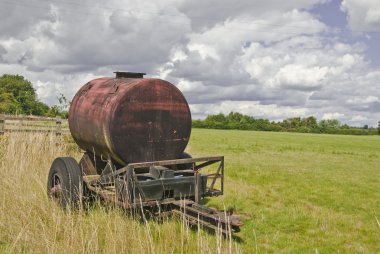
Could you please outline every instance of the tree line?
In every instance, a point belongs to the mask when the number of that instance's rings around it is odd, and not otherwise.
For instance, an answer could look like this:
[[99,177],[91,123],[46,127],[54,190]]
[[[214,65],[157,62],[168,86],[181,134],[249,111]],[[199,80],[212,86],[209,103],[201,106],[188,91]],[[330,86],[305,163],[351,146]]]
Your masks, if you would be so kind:
[[[280,122],[270,121],[267,119],[261,119],[235,112],[232,112],[227,115],[221,114],[207,116],[205,120],[193,120],[193,128],[199,128],[222,129],[251,130],[264,131],[274,131],[312,133],[346,134],[361,135],[371,135],[380,134],[380,121],[378,129],[370,128],[366,125],[361,128],[351,127],[346,124],[341,124],[337,119],[331,119],[318,121],[314,116],[304,118],[298,117],[286,119]],[[19,114],[29,115],[48,116],[52,117],[59,116],[67,118],[69,103],[63,94],[58,98],[58,104],[50,107],[38,100],[36,92],[30,81],[26,80],[23,76],[5,74],[0,77],[0,113]]]
[[52,117],[59,116],[66,118],[67,116],[67,107],[68,103],[66,99],[62,94],[58,99],[59,104],[54,106],[50,107],[44,103],[39,101],[35,90],[33,87],[31,82],[27,80],[22,76],[18,75],[13,75],[5,74],[0,77],[0,113],[16,114],[33,115],[44,116],[48,116]]
[[232,112],[227,115],[221,113],[216,115],[209,115],[203,120],[193,120],[192,125],[195,128],[225,129],[246,130],[266,131],[287,132],[314,133],[340,134],[355,135],[373,135],[380,134],[380,122],[378,128],[369,128],[367,124],[361,128],[348,126],[347,124],[341,124],[337,119],[327,119],[318,121],[316,117],[312,116],[303,118],[299,117],[290,118],[277,122],[266,119],[261,119],[235,112]]

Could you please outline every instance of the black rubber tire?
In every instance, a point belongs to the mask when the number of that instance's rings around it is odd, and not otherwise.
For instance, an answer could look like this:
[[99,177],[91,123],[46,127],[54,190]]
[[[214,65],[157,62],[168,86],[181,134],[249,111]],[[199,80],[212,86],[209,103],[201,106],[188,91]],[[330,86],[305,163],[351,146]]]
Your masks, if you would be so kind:
[[[181,164],[177,165],[177,170],[183,170],[192,169],[194,165],[194,163],[189,163],[185,164]],[[185,152],[183,152],[180,156],[179,160],[180,159],[184,159],[191,158],[193,157],[189,154]]]
[[106,167],[107,163],[103,161],[99,158],[94,156],[93,154],[87,152],[85,153],[84,153],[80,161],[79,162],[79,167],[80,165],[82,172],[83,170],[83,175],[101,175],[103,169]]
[[180,155],[180,159],[191,158],[193,157],[189,154],[185,152],[184,152]]
[[58,202],[64,209],[79,208],[82,204],[84,188],[83,178],[81,169],[75,159],[71,157],[59,157],[54,160],[52,164],[48,175],[47,190],[48,197]]

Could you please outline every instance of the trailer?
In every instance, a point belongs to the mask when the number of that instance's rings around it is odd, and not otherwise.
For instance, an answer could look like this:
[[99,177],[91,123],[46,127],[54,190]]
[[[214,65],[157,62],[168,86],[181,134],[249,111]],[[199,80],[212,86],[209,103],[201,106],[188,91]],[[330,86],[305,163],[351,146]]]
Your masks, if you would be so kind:
[[219,231],[225,234],[239,231],[242,224],[239,218],[230,211],[218,211],[204,205],[205,198],[224,195],[224,156],[218,156],[193,158],[184,151],[189,140],[191,129],[191,117],[188,105],[181,92],[169,82],[158,79],[143,79],[143,73],[116,72],[116,78],[102,78],[91,81],[82,87],[74,97],[69,114],[69,125],[72,136],[84,153],[79,163],[73,157],[60,157],[55,159],[49,171],[47,189],[48,196],[59,203],[65,209],[77,208],[93,197],[118,206],[128,211],[147,211],[159,217],[163,212],[184,218],[189,224]]

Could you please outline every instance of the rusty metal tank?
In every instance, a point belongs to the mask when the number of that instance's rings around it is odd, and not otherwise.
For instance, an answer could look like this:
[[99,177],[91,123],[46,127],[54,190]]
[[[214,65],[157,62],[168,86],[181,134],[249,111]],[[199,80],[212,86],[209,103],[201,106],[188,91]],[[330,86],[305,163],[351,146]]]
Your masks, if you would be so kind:
[[144,73],[116,72],[116,78],[110,78],[106,77],[93,80],[84,85],[74,96],[69,113],[69,128],[74,139],[80,148],[101,157],[114,160],[122,165],[135,162],[166,160],[179,158],[188,143],[191,130],[191,116],[188,104],[182,93],[172,84],[164,80],[153,78],[143,78]]

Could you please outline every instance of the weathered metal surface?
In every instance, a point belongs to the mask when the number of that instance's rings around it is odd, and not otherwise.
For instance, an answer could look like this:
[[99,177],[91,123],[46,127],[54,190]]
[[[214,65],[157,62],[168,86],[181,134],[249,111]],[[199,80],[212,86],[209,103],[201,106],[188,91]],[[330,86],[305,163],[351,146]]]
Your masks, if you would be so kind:
[[[205,197],[218,196],[223,194],[224,183],[224,156],[212,157],[193,158],[174,160],[160,161],[140,163],[132,163],[120,169],[107,174],[103,174],[95,180],[88,180],[85,177],[85,182],[90,189],[100,187],[100,191],[106,186],[114,185],[116,189],[120,188],[121,194],[127,203],[126,206],[140,205],[145,206],[145,203],[154,200],[163,200],[167,198],[178,198],[183,197],[194,198],[198,202]],[[197,172],[191,169],[186,170],[175,171],[171,178],[169,174],[151,172],[155,170],[166,171],[173,173],[169,166],[173,165],[186,164],[191,163],[195,164],[197,161],[201,164],[196,166]],[[218,164],[216,172],[201,174],[201,169],[207,166],[204,162],[212,162]],[[216,180],[220,184],[217,189],[215,186]],[[149,169],[144,171],[140,169]],[[110,179],[108,182],[106,179]]]
[[116,78],[143,78],[144,75],[146,75],[146,73],[129,72],[123,72],[118,71],[114,72],[116,74]]
[[[224,157],[222,156],[215,156],[213,157],[201,157],[195,158],[179,159],[175,160],[155,161],[149,162],[133,163],[119,169],[112,173],[114,176],[122,174],[128,171],[129,170],[138,171],[141,169],[143,170],[147,168],[158,166],[172,166],[186,164],[190,164],[188,163],[194,164],[194,168],[193,171],[199,171],[200,169],[215,163],[220,162],[223,166],[224,169]],[[203,163],[195,166],[196,161],[197,162],[205,162]],[[221,174],[222,176],[224,173],[223,168]]]
[[[93,158],[89,153],[85,153],[82,157],[80,161],[79,160],[79,165],[82,170],[82,171],[85,176],[88,175],[97,175],[101,173],[101,172],[97,170],[96,165],[96,158]],[[98,168],[100,168],[99,165]]]
[[200,226],[218,231],[226,235],[232,232],[239,232],[240,228],[243,224],[238,216],[235,216],[227,212],[221,212],[216,210],[212,208],[209,208],[193,202],[182,202],[182,200],[179,200],[172,202],[173,209],[172,211],[188,221],[191,225]]
[[78,91],[73,100],[69,114],[69,125],[73,138],[81,148],[98,156],[113,160],[123,165],[130,163],[139,162],[177,159],[184,150],[189,140],[191,129],[191,116],[189,107],[183,95],[175,86],[164,80],[150,78],[146,79],[138,78],[100,78],[89,82]]
[[[175,160],[159,161],[139,163],[134,163],[106,175],[100,176],[85,176],[83,179],[88,189],[95,193],[104,200],[122,207],[129,210],[149,209],[149,211],[157,210],[163,212],[170,212],[175,215],[179,215],[183,219],[187,220],[190,224],[214,230],[222,233],[226,235],[234,232],[238,232],[242,224],[239,217],[232,215],[232,212],[220,212],[214,209],[206,207],[200,204],[203,198],[209,196],[221,195],[223,191],[224,165],[224,156],[214,157],[192,158]],[[194,165],[194,169],[180,170],[174,171],[167,166],[186,164],[191,163]],[[215,173],[205,174],[201,174],[201,169],[215,163],[219,163]],[[102,183],[101,179],[109,176],[118,176],[108,183]],[[215,182],[219,179],[221,182],[220,189],[215,188]],[[143,173],[142,168],[149,168],[148,173]],[[212,183],[208,186],[208,179]]]

